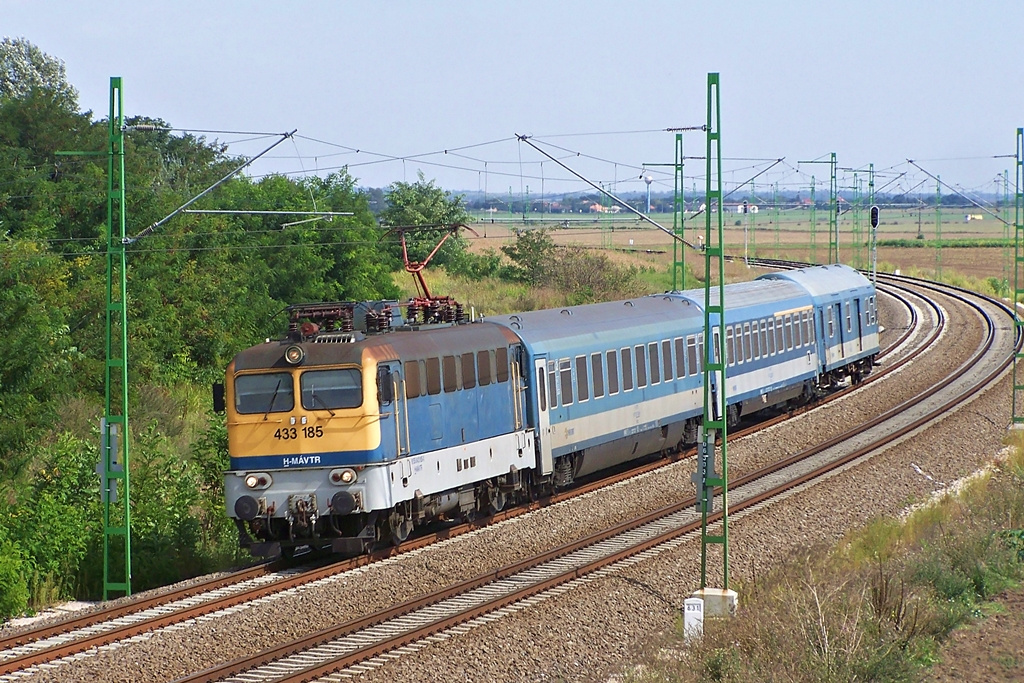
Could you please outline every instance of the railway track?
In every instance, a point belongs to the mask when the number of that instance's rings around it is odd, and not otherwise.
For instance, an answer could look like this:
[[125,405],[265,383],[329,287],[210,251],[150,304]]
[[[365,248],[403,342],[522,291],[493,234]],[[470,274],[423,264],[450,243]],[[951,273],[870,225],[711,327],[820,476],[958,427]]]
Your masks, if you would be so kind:
[[[160,596],[144,601],[133,601],[121,606],[35,631],[23,633],[0,641],[0,680],[12,680],[9,676],[70,655],[202,616],[316,581],[327,579],[368,563],[383,560],[396,554],[479,528],[483,522],[445,529],[395,550],[391,550],[325,567],[282,570],[278,567],[258,567],[245,573],[225,577],[222,584],[201,584],[184,589],[184,593]],[[487,522],[500,521],[584,493],[637,474],[637,469],[591,483],[580,489],[497,515]],[[936,306],[934,316],[939,321],[912,354],[919,353],[937,338],[941,330],[941,312]],[[889,350],[904,346],[916,323],[915,307],[905,302],[913,322],[899,339],[889,345]],[[642,471],[662,466],[662,461],[643,466]],[[907,353],[899,362],[908,363],[912,355]],[[881,373],[868,379],[873,382]]]
[[[535,603],[603,573],[609,573],[680,542],[682,537],[699,529],[701,517],[694,510],[695,500],[691,499],[545,553],[408,602],[273,649],[180,679],[178,683],[195,683],[212,681],[279,682],[338,680],[359,674],[436,641],[451,637]],[[1004,306],[990,307],[972,300],[986,327],[982,343],[952,376],[911,400],[883,413],[866,424],[773,465],[748,474],[730,484],[730,514],[742,513],[833,473],[931,423],[1000,377],[1012,360],[1011,347],[1019,347],[1020,339],[1013,339],[1013,325],[1001,325],[996,316],[1010,317]]]

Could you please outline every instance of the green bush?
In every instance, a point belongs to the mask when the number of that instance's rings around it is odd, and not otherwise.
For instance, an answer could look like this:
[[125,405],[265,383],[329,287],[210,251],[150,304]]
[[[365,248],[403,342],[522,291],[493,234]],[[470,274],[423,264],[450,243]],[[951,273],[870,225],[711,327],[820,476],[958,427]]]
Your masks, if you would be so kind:
[[19,547],[7,539],[0,543],[0,621],[16,616],[24,612],[27,608],[30,594],[27,578],[28,570],[27,563]]

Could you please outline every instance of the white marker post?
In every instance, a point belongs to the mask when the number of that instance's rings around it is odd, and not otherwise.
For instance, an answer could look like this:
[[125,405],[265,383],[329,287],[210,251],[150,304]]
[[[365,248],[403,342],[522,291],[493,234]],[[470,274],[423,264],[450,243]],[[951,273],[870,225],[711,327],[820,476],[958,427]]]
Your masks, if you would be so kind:
[[684,642],[688,644],[701,639],[703,635],[704,609],[704,601],[700,598],[687,598],[684,602]]

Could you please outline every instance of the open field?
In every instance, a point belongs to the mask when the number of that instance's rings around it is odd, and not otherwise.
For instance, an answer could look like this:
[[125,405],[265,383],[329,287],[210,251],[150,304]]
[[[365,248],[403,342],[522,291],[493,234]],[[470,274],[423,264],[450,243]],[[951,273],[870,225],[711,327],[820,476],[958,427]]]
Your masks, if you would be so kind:
[[[877,258],[880,270],[914,270],[925,277],[932,277],[940,267],[944,276],[960,275],[981,279],[1011,277],[1012,251],[1003,240],[1012,236],[1012,229],[987,213],[982,220],[964,221],[965,208],[949,208],[944,212],[937,232],[935,209],[917,211],[883,210],[877,236],[881,244],[898,240],[917,246],[879,246]],[[528,221],[505,214],[477,221],[472,227],[482,236],[471,240],[473,252],[495,249],[514,239],[515,229],[549,228],[556,243],[609,249],[617,254],[616,261],[667,272],[673,260],[672,238],[648,223],[626,215],[554,215],[531,217]],[[725,219],[725,241],[728,254],[826,262],[828,254],[829,234],[827,212],[818,210],[813,232],[809,209],[779,211],[777,224],[771,209],[748,215],[726,214]],[[857,215],[851,212],[842,215],[839,222],[839,254],[841,262],[861,268],[870,267],[868,215],[866,210]],[[697,243],[704,230],[703,215],[685,228],[688,242]],[[704,259],[689,250],[684,257],[700,276]],[[727,268],[727,279],[744,279],[741,266]],[[659,214],[652,217],[671,230],[672,215]],[[972,246],[948,246],[954,239]],[[946,246],[936,250],[937,233]]]

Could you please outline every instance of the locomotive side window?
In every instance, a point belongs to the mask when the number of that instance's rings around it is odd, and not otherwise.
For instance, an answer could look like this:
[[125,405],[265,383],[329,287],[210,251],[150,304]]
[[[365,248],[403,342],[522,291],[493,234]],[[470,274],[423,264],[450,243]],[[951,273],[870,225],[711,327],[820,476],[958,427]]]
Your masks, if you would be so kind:
[[478,378],[480,386],[486,386],[490,384],[492,376],[493,352],[485,350],[477,353]]
[[632,352],[630,348],[626,347],[621,349],[621,353],[622,381],[623,391],[631,391],[633,388],[633,377]]
[[560,404],[564,406],[573,404],[573,388],[572,381],[571,364],[569,358],[563,358],[558,360],[558,366],[561,392],[560,397]]
[[687,361],[690,376],[696,375],[698,371],[697,341],[695,336],[691,335],[687,337]]
[[644,344],[638,344],[635,349],[636,353],[636,385],[639,390],[647,386],[647,355],[644,351]]
[[362,382],[360,370],[355,368],[340,369],[303,372],[300,378],[302,405],[306,410],[319,409],[348,408],[359,407],[362,403]]
[[496,364],[496,381],[500,383],[508,381],[509,377],[509,368],[508,347],[502,347],[495,350]]
[[543,367],[537,368],[537,384],[539,399],[539,408],[542,412],[547,410],[546,386]]
[[455,356],[442,356],[443,384],[445,393],[454,392],[458,387],[458,379],[456,370],[457,366]]
[[587,368],[587,357],[583,355],[575,357],[576,375],[576,386],[578,399],[581,403],[589,399],[589,388]]
[[652,342],[648,344],[648,354],[650,362],[650,383],[653,385],[660,383],[660,366],[658,354],[658,342]]
[[461,355],[462,377],[463,380],[462,385],[464,389],[473,389],[476,385],[476,376],[474,358],[474,353],[465,353]]
[[[674,339],[676,363],[676,378],[684,378],[686,374],[686,349],[684,345],[684,340],[681,336]],[[690,360],[691,374],[693,374],[694,362]],[[686,339],[692,339],[692,336]]]
[[421,374],[423,371],[423,361],[407,361],[404,366],[405,371],[406,389],[406,398],[409,399],[419,397],[422,393],[422,379]]
[[[672,353],[671,342],[668,340],[662,340],[663,379],[668,382],[672,377]],[[682,364],[682,356],[681,353],[678,359],[678,363]],[[680,375],[683,373],[680,370]]]
[[245,414],[291,411],[294,407],[293,379],[290,373],[274,373],[270,374],[240,375],[235,378],[235,407],[237,412]]
[[591,368],[593,380],[593,394],[595,399],[600,398],[604,395],[604,380],[601,353],[591,353]]
[[441,391],[441,383],[440,360],[436,357],[426,359],[426,369],[427,391],[428,395],[438,395]]
[[555,361],[548,361],[548,395],[549,393],[551,407],[554,408],[558,406],[557,393],[557,383],[556,366]]
[[608,377],[608,390],[609,396],[617,394],[619,390],[618,358],[615,350],[606,351],[606,358]]

